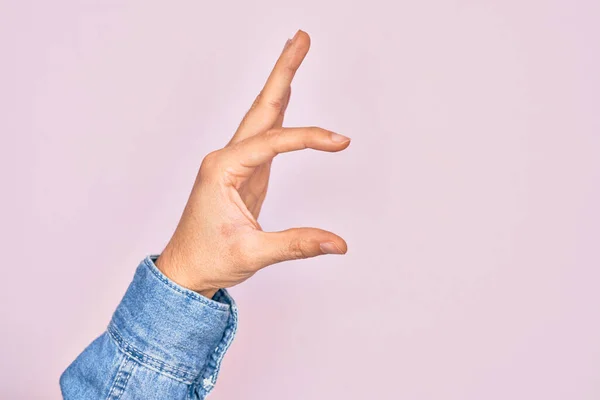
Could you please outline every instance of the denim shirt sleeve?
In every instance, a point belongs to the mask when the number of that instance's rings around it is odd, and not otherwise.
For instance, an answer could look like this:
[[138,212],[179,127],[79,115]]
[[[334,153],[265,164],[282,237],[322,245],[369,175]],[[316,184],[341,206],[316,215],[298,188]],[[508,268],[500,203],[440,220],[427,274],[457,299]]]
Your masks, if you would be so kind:
[[139,265],[125,294],[113,315],[106,331],[92,342],[68,367],[59,378],[64,400],[149,399],[204,399],[215,385],[221,362],[235,335],[237,327],[237,308],[233,300],[225,289],[220,289],[211,300],[177,285],[158,270],[154,263],[158,256],[154,255],[145,258]]

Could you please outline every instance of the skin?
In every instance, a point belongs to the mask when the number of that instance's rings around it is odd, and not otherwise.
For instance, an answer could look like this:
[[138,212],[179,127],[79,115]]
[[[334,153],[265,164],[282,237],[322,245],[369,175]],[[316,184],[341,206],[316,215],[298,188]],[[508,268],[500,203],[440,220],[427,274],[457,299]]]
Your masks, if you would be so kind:
[[231,139],[224,148],[211,152],[203,159],[193,188],[175,232],[156,262],[157,267],[169,278],[180,285],[210,298],[221,288],[227,288],[243,282],[264,267],[287,260],[307,258],[325,254],[346,254],[347,243],[339,235],[317,228],[293,228],[278,232],[264,232],[257,220],[267,192],[272,159],[278,154],[307,148],[329,152],[336,152],[346,149],[350,143],[349,138],[318,127],[282,128],[284,117],[290,97],[292,80],[310,48],[310,36],[300,29],[292,39],[288,40],[267,81]]

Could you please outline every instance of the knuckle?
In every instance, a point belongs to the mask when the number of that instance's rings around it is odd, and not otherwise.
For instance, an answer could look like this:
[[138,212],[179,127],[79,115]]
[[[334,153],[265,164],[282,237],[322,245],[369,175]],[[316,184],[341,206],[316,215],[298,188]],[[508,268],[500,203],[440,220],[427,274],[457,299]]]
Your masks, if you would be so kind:
[[201,175],[210,175],[215,172],[219,169],[219,165],[221,161],[221,154],[220,150],[215,150],[205,156],[202,162],[200,167],[200,171]]
[[288,252],[294,259],[308,258],[309,254],[307,250],[307,244],[305,240],[300,239],[296,239],[291,241],[288,247]]
[[292,64],[287,64],[283,69],[283,74],[287,79],[293,78],[296,73],[298,68],[296,65]]
[[238,265],[242,268],[249,270],[254,270],[258,268],[256,264],[257,260],[256,254],[256,250],[258,245],[252,237],[244,236],[242,238],[238,238],[231,246],[229,250],[232,258],[235,262]]
[[278,99],[271,99],[266,102],[266,106],[269,108],[279,112],[280,111],[283,109],[284,103],[283,99],[276,98]]
[[308,128],[308,132],[312,135],[318,135],[323,133],[327,131],[326,130],[320,127],[316,126],[311,126]]

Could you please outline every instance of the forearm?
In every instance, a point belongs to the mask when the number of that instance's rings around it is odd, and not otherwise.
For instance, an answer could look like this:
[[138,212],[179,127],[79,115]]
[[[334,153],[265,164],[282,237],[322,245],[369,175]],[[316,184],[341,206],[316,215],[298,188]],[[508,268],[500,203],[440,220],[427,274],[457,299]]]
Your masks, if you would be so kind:
[[139,266],[127,291],[115,312],[106,332],[89,345],[65,371],[60,378],[61,389],[65,400],[87,400],[120,398],[124,391],[130,399],[189,399],[192,392],[197,399],[203,399],[215,384],[221,361],[235,334],[237,323],[237,308],[225,289],[217,291],[213,299],[209,299],[174,283],[158,270],[154,263],[155,257],[147,257]]

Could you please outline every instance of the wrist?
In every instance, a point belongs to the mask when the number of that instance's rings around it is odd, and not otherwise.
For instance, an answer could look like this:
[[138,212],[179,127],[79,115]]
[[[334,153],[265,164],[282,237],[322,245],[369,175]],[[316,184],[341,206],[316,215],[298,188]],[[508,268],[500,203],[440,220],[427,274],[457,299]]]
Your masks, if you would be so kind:
[[177,257],[174,257],[170,249],[166,248],[155,261],[156,267],[168,278],[175,283],[185,288],[193,291],[201,295],[210,299],[214,296],[219,289],[217,288],[213,288],[198,282],[197,277],[192,278],[190,273],[185,269],[185,263],[177,261]]

